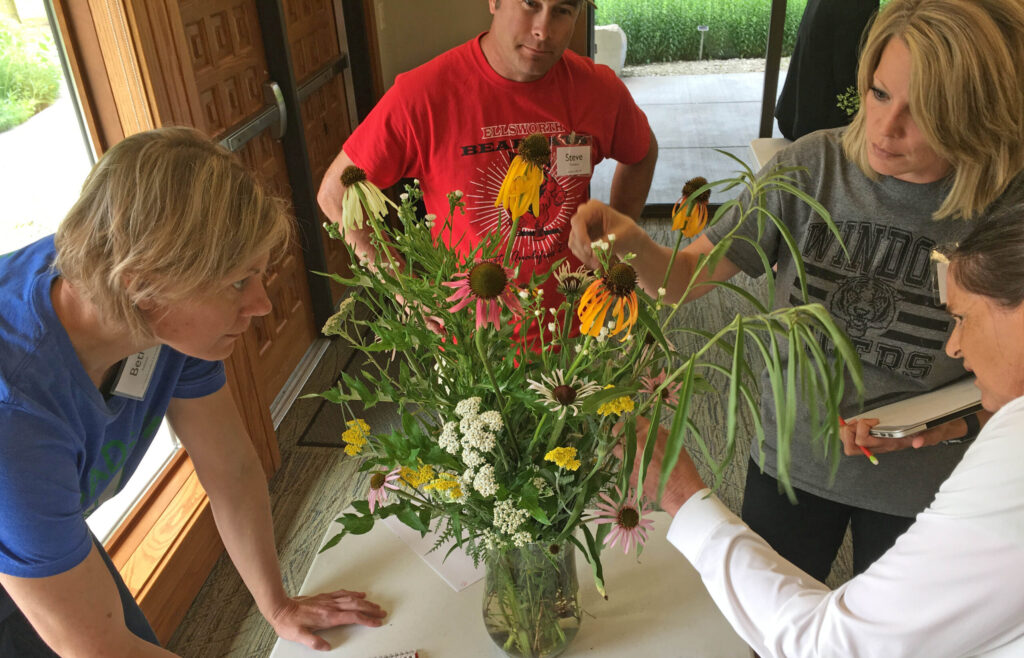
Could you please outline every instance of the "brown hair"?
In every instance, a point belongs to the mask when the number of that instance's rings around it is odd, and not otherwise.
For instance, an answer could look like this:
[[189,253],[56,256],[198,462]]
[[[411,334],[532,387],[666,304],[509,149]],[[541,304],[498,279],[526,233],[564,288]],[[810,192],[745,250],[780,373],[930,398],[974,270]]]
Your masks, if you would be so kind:
[[[859,63],[857,87],[862,99],[867,97],[883,50],[892,37],[902,39],[911,55],[910,108],[913,118],[936,153],[952,164],[952,187],[934,217],[973,218],[997,198],[1024,167],[1024,3],[1019,0],[893,0],[881,10],[867,34]],[[843,137],[844,153],[872,179],[879,175],[868,166],[865,112],[861,108]]]
[[248,260],[266,252],[277,258],[291,237],[292,221],[284,203],[266,191],[235,156],[192,128],[163,128],[131,135],[107,151],[86,178],[81,195],[57,230],[55,267],[76,290],[97,307],[106,319],[126,326],[136,335],[152,336],[137,306],[140,301],[177,301],[204,292],[227,277]]
[[1024,302],[1024,200],[1001,208],[990,216],[983,219],[974,228],[953,250],[950,256],[950,271],[958,285],[969,292],[990,298],[1006,308],[1015,308]]

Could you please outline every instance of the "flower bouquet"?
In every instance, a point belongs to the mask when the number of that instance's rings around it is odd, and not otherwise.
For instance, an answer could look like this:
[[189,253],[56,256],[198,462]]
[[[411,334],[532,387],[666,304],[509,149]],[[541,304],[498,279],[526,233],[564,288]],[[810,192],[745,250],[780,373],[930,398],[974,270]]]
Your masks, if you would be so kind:
[[[749,364],[744,346],[753,343],[772,375],[781,447],[789,444],[797,396],[827,410],[819,422],[822,438],[838,446],[837,406],[847,372],[859,386],[859,363],[853,348],[822,307],[813,305],[777,310],[729,283],[719,284],[750,298],[757,310],[712,333],[682,328],[703,336],[703,347],[688,355],[675,352],[670,323],[676,307],[651,297],[638,288],[630,257],[613,258],[608,243],[594,243],[603,267],[593,274],[558,262],[548,271],[520,280],[513,248],[520,216],[535,204],[548,173],[544,139],[524,139],[495,204],[505,207],[512,222],[505,241],[497,231],[468,249],[461,249],[452,221],[463,208],[460,192],[450,193],[448,217],[418,216],[415,207],[422,195],[416,184],[406,186],[397,209],[397,227],[385,224],[386,200],[357,170],[346,172],[349,196],[342,229],[367,217],[373,250],[348,276],[328,275],[352,291],[324,327],[325,334],[340,336],[367,356],[358,376],[343,372],[337,386],[318,395],[344,408],[346,453],[363,459],[362,470],[371,473],[365,497],[337,520],[344,529],[323,548],[334,546],[344,535],[366,533],[378,518],[393,516],[422,533],[435,532],[439,545],[450,541],[489,566],[485,619],[494,639],[506,652],[524,656],[557,655],[580,623],[574,583],[559,585],[565,558],[577,549],[588,562],[598,591],[605,596],[601,551],[608,547],[640,552],[650,527],[650,504],[629,484],[635,463],[645,472],[662,421],[667,425],[667,455],[676,455],[687,440],[709,457],[707,440],[734,444],[739,414],[758,416],[757,374]],[[733,200],[719,207],[712,221],[736,204],[745,221],[782,223],[765,212],[759,200],[769,189],[798,194],[835,229],[826,211],[794,186],[788,168],[760,177],[745,168],[734,180],[690,183],[674,215],[680,238],[700,231],[708,220],[707,196],[712,187],[748,186],[750,203]],[[727,415],[722,436],[703,437],[687,413],[696,395],[723,395]],[[394,427],[369,427],[358,410],[385,402],[395,404],[401,422]],[[699,267],[709,267],[726,251],[731,233]],[[726,375],[726,390],[713,389],[706,379],[711,372]],[[661,477],[663,487],[675,460],[667,458]],[[818,338],[825,335],[834,349],[827,355]],[[792,357],[784,367],[778,355],[787,348]],[[556,295],[541,288],[553,276]]]

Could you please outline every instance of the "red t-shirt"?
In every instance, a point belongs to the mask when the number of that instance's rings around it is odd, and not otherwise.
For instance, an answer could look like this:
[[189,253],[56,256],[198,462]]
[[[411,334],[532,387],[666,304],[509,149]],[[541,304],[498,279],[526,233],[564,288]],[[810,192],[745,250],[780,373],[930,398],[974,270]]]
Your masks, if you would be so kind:
[[[489,231],[500,230],[506,237],[511,227],[510,215],[493,204],[519,141],[534,132],[554,137],[573,133],[590,137],[592,167],[608,157],[629,165],[647,155],[651,135],[648,120],[611,69],[568,51],[544,77],[534,82],[513,82],[498,75],[487,62],[480,47],[480,36],[397,78],[395,83],[345,143],[344,151],[378,187],[388,187],[402,178],[419,178],[427,211],[436,214],[435,239],[448,212],[447,192],[463,190],[466,213],[456,215],[452,239],[464,254]],[[569,221],[578,206],[589,198],[590,176],[557,176],[550,172],[542,190],[540,218],[529,212],[521,218],[512,259],[520,264],[520,281],[526,281],[534,270],[543,274],[554,261],[567,256],[573,268],[580,265],[568,249]],[[557,305],[551,276],[544,294],[550,305]]]

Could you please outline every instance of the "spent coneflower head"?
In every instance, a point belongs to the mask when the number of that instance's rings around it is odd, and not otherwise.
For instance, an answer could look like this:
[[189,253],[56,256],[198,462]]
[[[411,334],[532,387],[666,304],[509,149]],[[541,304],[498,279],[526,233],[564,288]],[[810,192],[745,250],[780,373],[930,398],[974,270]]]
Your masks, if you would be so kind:
[[596,337],[600,336],[609,310],[613,313],[610,336],[626,330],[623,340],[630,335],[632,327],[636,324],[638,317],[638,304],[636,290],[637,276],[634,268],[626,263],[620,262],[611,266],[602,277],[591,283],[583,295],[578,308],[578,316],[581,322],[580,330],[585,334]]
[[570,301],[575,301],[592,282],[595,277],[585,269],[581,267],[575,270],[571,270],[568,262],[564,261],[553,274],[556,280],[556,291]]
[[616,502],[607,493],[601,492],[600,497],[604,502],[597,503],[597,510],[591,518],[599,524],[612,524],[613,528],[604,541],[604,545],[614,548],[621,539],[624,552],[628,554],[634,546],[643,546],[653,525],[652,520],[643,517],[647,511],[646,505],[633,490],[627,490],[628,496],[623,497],[620,489],[616,487],[615,491],[617,496],[622,502]]
[[548,138],[543,135],[534,133],[523,139],[519,144],[518,153],[512,160],[499,190],[494,206],[503,208],[508,212],[513,220],[517,219],[530,209],[535,216],[540,213],[540,190],[545,178],[544,169],[548,166],[550,159],[550,146]]
[[399,479],[401,471],[401,467],[397,467],[388,473],[380,472],[373,473],[370,478],[370,486],[367,497],[371,514],[378,505],[383,505],[386,501],[390,490],[399,490],[395,482]]
[[341,182],[346,187],[342,200],[342,226],[345,230],[362,228],[364,223],[364,210],[367,217],[383,220],[387,213],[387,204],[396,207],[383,193],[380,189],[368,180],[364,170],[353,165],[345,168],[341,175]]
[[[657,389],[663,385],[667,375],[663,368],[657,376],[645,376],[641,377],[642,387],[639,392],[648,395],[653,395]],[[678,395],[682,386],[679,382],[670,382],[661,390],[660,395],[663,402],[673,406],[678,403]]]
[[476,329],[478,330],[490,324],[496,329],[500,329],[500,311],[503,304],[517,317],[523,316],[523,310],[510,284],[513,278],[513,271],[489,260],[476,263],[468,272],[460,272],[455,275],[454,280],[442,284],[456,290],[446,301],[457,303],[448,310],[453,313],[462,309],[475,300],[476,304]]
[[586,398],[602,388],[597,384],[574,376],[567,381],[562,369],[555,369],[551,376],[541,375],[541,381],[528,380],[529,388],[539,394],[543,404],[553,411],[557,411],[562,416],[571,411],[573,416],[577,414]]
[[672,213],[673,221],[672,230],[681,230],[686,237],[693,237],[702,231],[708,220],[708,205],[710,198],[710,190],[706,190],[691,200],[692,194],[709,182],[704,177],[695,177],[686,182],[683,188],[681,197],[674,206]]

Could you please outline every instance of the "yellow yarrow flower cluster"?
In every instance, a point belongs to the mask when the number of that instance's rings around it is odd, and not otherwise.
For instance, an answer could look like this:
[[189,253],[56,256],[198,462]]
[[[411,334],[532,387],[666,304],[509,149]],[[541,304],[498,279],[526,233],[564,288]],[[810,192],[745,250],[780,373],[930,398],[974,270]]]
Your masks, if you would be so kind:
[[361,419],[354,419],[346,423],[348,429],[342,433],[342,440],[346,444],[344,451],[347,455],[352,456],[359,454],[367,442],[370,429],[367,423]]
[[[616,398],[599,406],[597,410],[598,414],[603,416],[614,415],[619,416],[625,413],[634,411],[635,405],[634,401],[629,396],[625,395]],[[604,389],[613,388],[610,384]]]
[[404,481],[411,487],[416,488],[429,482],[435,478],[435,474],[432,465],[420,463],[418,469],[412,469],[405,466],[401,467],[400,477]]
[[581,465],[581,461],[576,458],[578,450],[574,447],[559,447],[550,451],[545,455],[544,459],[555,463],[561,468],[572,471],[576,471]]
[[446,492],[448,496],[451,500],[458,500],[462,498],[463,494],[459,480],[453,474],[447,473],[440,473],[438,477],[424,487],[424,491],[435,490],[439,492]]

